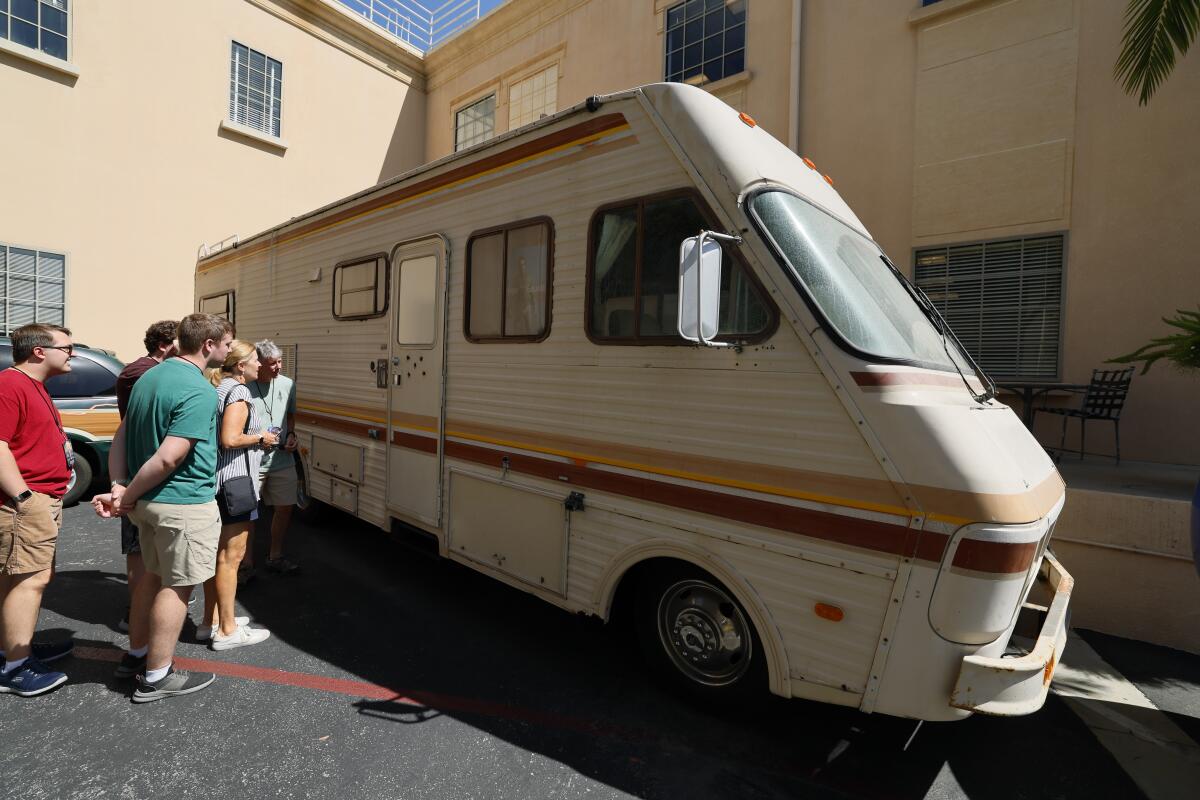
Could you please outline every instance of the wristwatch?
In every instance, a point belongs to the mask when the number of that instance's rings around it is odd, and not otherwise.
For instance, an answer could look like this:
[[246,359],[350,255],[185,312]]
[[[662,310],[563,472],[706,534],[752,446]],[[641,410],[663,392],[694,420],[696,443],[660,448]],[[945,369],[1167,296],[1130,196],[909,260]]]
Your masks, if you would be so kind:
[[33,494],[31,490],[27,489],[8,500],[7,504],[14,509],[21,503],[29,499]]

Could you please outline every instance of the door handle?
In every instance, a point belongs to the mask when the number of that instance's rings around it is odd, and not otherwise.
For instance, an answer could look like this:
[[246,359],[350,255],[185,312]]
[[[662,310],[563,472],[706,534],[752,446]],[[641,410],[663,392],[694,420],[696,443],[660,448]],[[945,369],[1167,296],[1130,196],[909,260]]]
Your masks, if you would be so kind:
[[376,384],[377,388],[388,388],[388,368],[387,359],[382,358],[375,361],[374,366],[374,370],[376,375],[377,383]]

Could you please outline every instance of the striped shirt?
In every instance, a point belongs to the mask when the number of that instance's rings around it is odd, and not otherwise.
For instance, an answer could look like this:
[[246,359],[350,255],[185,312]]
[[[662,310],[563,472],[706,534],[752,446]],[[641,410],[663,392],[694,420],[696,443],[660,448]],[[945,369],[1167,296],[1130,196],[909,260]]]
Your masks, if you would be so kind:
[[[217,472],[217,485],[218,489],[230,478],[249,475],[254,478],[256,499],[259,495],[259,471],[264,451],[257,443],[248,448],[230,448],[220,447],[218,455]],[[251,394],[245,385],[231,378],[224,378],[217,388],[218,404],[217,430],[221,430],[224,412],[234,403],[245,402],[249,415],[248,423],[243,432],[251,434],[260,434],[263,430],[261,419],[251,400]],[[247,470],[247,460],[249,464],[249,474]]]

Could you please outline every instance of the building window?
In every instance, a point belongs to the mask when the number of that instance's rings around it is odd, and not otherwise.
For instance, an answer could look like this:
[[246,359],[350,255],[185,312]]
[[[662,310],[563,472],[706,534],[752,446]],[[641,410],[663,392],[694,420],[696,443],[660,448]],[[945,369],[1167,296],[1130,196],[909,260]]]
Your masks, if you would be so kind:
[[664,73],[666,80],[701,85],[740,73],[745,70],[745,55],[747,0],[689,0],[667,9],[665,31],[665,64]]
[[455,152],[465,149],[493,138],[495,131],[495,119],[496,95],[492,94],[473,103],[456,112],[455,117]]
[[468,244],[465,309],[466,337],[472,341],[524,340],[533,341],[544,339],[549,334],[553,228],[551,220],[544,218],[511,224],[502,228],[472,234]]
[[16,328],[35,322],[59,325],[65,325],[65,255],[0,244],[0,328],[6,335]]
[[338,319],[347,320],[364,319],[381,316],[387,309],[387,282],[388,261],[385,254],[380,253],[366,258],[345,262],[335,266],[333,280],[333,316]]
[[64,60],[68,59],[69,0],[0,0],[0,39],[7,39],[14,43],[40,51],[50,56]]
[[[685,344],[678,332],[679,251],[682,241],[713,225],[689,192],[632,201],[601,209],[593,216],[590,231],[588,286],[588,332],[593,340],[609,343]],[[736,251],[724,246],[718,337],[740,341],[760,339],[771,331],[775,322],[773,311]]]
[[280,137],[281,113],[282,66],[280,62],[234,41],[231,52],[231,70],[229,112],[229,121],[252,128],[274,137]]
[[921,249],[915,252],[915,283],[929,295],[967,349],[988,373],[999,379],[1055,379],[1059,378],[1065,240],[1062,234]]
[[556,111],[557,97],[557,76],[558,68],[555,64],[511,86],[509,94],[509,128],[514,129],[552,114]]
[[198,312],[220,317],[234,324],[234,292],[230,291],[202,298],[199,303]]

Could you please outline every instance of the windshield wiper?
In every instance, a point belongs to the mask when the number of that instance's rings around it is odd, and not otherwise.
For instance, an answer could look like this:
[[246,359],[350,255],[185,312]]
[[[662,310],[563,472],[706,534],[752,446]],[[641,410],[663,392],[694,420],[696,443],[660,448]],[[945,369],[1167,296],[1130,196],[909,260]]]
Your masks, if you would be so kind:
[[[935,305],[921,288],[917,286],[881,252],[880,258],[914,300],[927,318],[941,334],[944,351],[963,381],[968,391],[976,402],[983,404],[996,397],[997,392],[995,384],[963,345]],[[984,391],[977,395],[970,385],[949,348],[948,339],[953,341],[959,353],[966,358],[975,375],[984,387]]]

